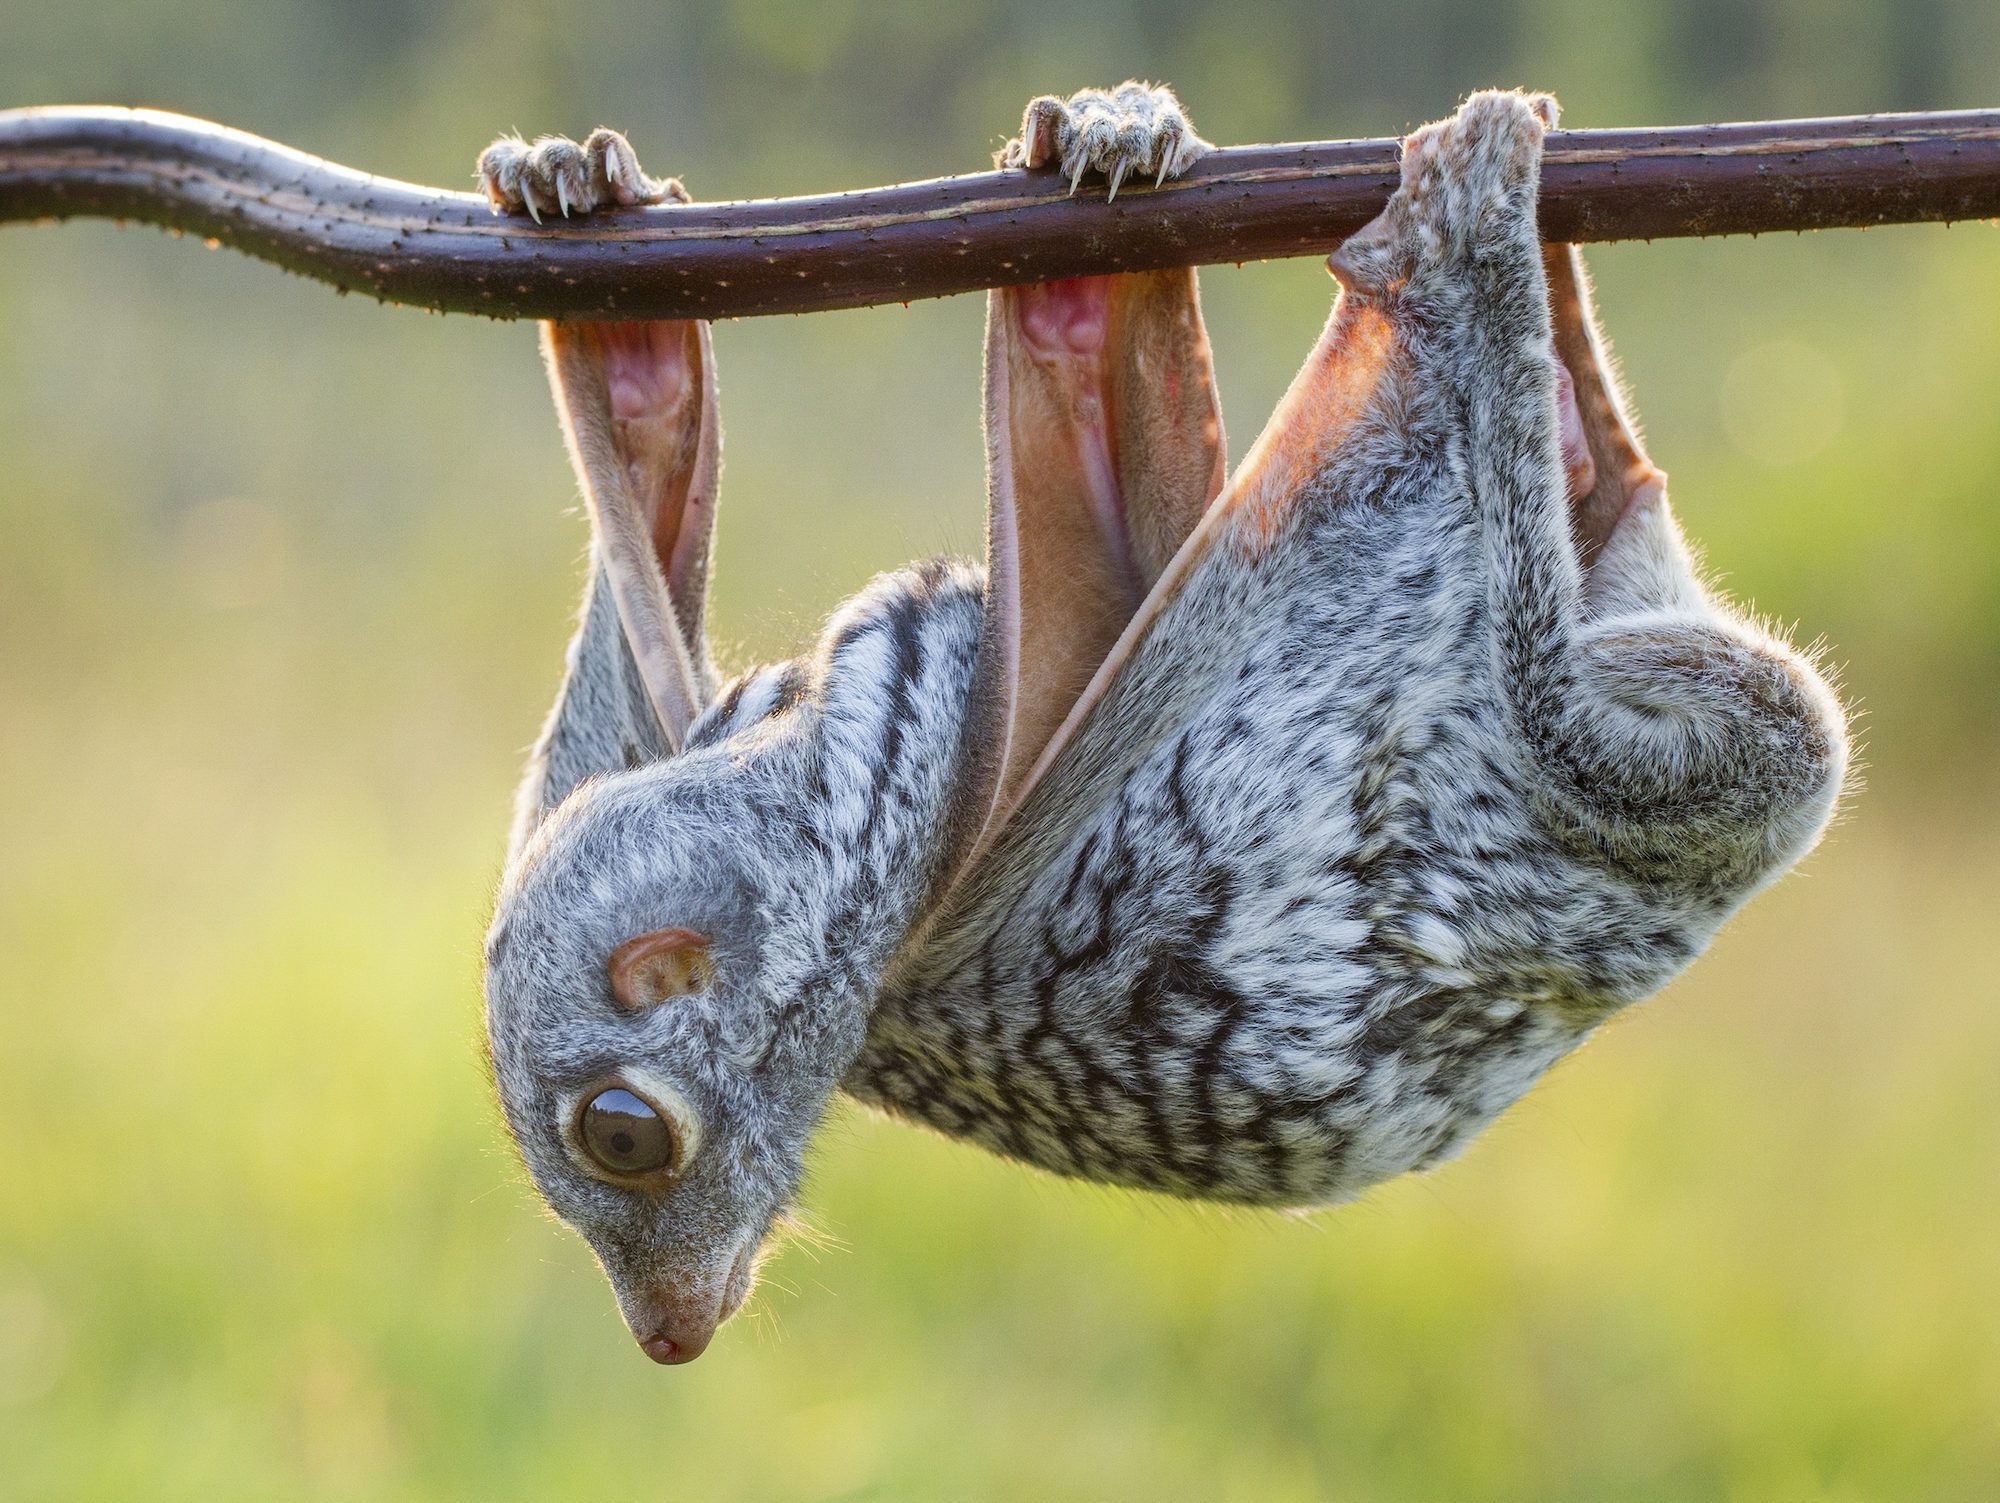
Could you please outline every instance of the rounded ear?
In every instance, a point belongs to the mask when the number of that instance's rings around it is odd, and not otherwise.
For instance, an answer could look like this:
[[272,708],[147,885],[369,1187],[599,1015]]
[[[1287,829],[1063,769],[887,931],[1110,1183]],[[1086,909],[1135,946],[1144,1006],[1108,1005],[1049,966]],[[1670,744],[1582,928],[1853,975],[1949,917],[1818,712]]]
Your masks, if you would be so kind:
[[713,981],[714,971],[707,936],[682,928],[667,928],[630,938],[611,952],[606,965],[611,991],[620,1005],[635,1012],[705,989]]

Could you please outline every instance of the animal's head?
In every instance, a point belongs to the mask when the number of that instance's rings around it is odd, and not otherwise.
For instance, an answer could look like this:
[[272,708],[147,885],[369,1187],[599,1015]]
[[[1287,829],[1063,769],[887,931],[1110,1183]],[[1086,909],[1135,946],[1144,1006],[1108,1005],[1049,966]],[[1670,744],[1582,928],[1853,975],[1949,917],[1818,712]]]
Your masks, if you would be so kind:
[[829,972],[796,886],[799,863],[779,832],[757,828],[750,804],[698,756],[584,783],[545,820],[511,866],[489,937],[486,959],[487,1016],[493,1071],[506,1119],[536,1186],[557,1216],[581,1234],[598,1255],[636,1340],[658,1362],[691,1361],[749,1295],[760,1250],[799,1184],[805,1150],[840,1073],[860,1048],[863,1013],[854,978]]
[[[828,969],[811,862],[754,764],[683,748],[708,695],[703,609],[720,451],[713,360],[703,323],[546,324],[542,339],[564,433],[593,524],[592,582],[562,691],[532,760],[486,954],[487,1023],[493,1072],[506,1120],[540,1194],[596,1251],[636,1339],[659,1362],[691,1360],[749,1294],[760,1249],[798,1186],[806,1143],[863,1031],[859,985]],[[499,148],[481,165],[499,207],[518,208],[523,183],[554,205],[565,161],[589,169],[562,191],[584,207],[650,194],[623,142],[603,132],[585,147]]]

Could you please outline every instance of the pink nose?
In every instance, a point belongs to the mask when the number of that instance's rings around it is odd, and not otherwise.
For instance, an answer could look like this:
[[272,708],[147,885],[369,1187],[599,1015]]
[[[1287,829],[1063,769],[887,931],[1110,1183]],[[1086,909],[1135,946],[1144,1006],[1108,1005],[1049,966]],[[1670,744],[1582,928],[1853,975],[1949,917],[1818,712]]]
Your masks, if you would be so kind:
[[656,1334],[639,1340],[640,1347],[652,1360],[663,1365],[672,1365],[688,1360],[677,1343],[663,1334]]
[[713,1334],[713,1325],[701,1329],[698,1325],[678,1329],[672,1323],[655,1327],[645,1334],[635,1333],[640,1347],[652,1360],[663,1365],[677,1365],[692,1361],[705,1351]]

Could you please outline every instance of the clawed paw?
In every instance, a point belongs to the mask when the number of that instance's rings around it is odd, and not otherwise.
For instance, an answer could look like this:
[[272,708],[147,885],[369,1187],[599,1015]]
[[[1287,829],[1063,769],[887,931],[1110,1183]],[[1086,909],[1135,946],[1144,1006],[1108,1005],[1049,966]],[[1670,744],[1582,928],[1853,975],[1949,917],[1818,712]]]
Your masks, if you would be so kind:
[[1179,175],[1215,148],[1197,135],[1171,88],[1128,82],[1111,91],[1084,89],[1066,101],[1053,96],[1039,96],[1027,106],[1019,137],[1008,142],[995,156],[997,166],[1032,168],[1058,165],[1074,193],[1085,173],[1095,171],[1108,179],[1108,198],[1114,198],[1119,187],[1132,173],[1151,178],[1155,186]]
[[688,194],[677,179],[653,179],[644,173],[630,144],[621,133],[601,127],[580,144],[565,137],[543,136],[531,143],[514,136],[499,138],[481,153],[476,169],[485,193],[499,212],[526,212],[539,223],[544,214],[583,215],[604,207],[688,201]]

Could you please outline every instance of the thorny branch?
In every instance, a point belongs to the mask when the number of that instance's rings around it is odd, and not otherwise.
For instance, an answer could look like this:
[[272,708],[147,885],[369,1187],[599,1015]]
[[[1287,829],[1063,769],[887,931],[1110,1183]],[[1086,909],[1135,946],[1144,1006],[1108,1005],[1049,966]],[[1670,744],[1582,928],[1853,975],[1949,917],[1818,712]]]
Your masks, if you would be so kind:
[[[0,111],[0,223],[89,216],[142,221],[209,239],[307,276],[391,302],[499,317],[721,318],[890,303],[1067,276],[1325,253],[1374,215],[1395,187],[1399,142],[1391,139],[1224,148],[1165,187],[1127,186],[1112,203],[1086,189],[1072,199],[1058,174],[1001,170],[824,196],[656,207],[545,224],[495,216],[482,198],[374,177],[211,122],[160,112],[91,106]],[[1555,131],[1546,143],[1540,209],[1544,235],[1559,242],[1695,236],[2000,217],[2000,109],[1651,129]]]

